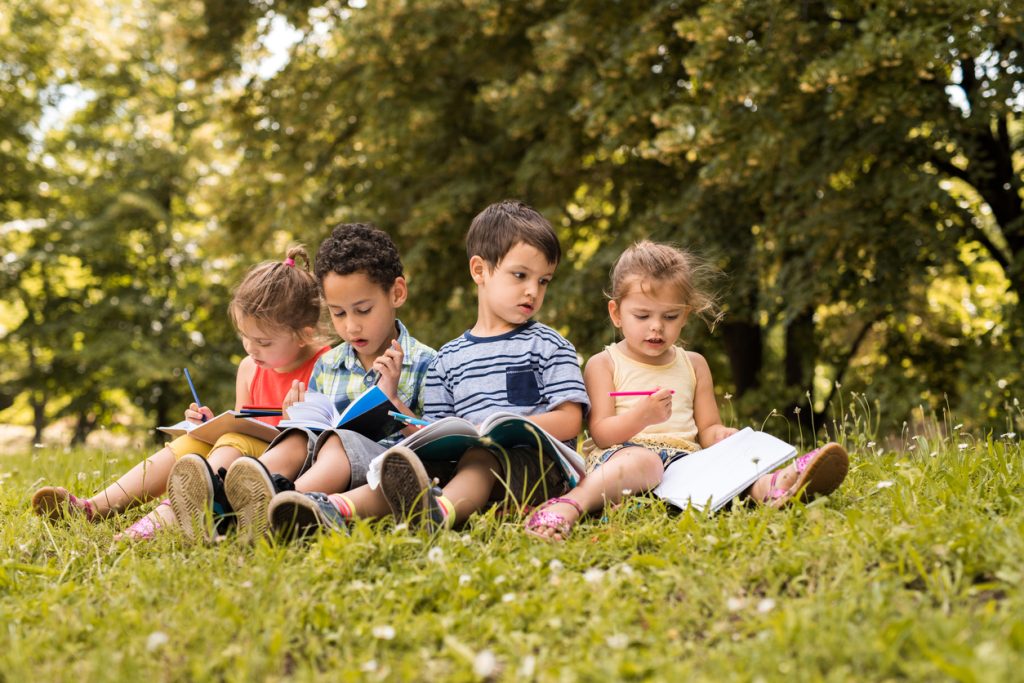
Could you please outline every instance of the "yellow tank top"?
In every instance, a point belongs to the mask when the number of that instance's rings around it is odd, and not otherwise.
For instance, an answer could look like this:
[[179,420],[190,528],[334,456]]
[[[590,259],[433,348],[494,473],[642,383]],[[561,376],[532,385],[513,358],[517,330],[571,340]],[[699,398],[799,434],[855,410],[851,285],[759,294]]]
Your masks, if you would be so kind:
[[[694,452],[701,449],[697,440],[697,429],[693,413],[693,405],[696,383],[695,372],[684,349],[675,346],[675,360],[665,365],[652,365],[639,362],[628,357],[615,344],[604,347],[611,359],[613,367],[613,383],[616,391],[639,391],[652,389],[657,386],[673,389],[672,414],[667,421],[647,427],[629,440],[654,449],[669,448]],[[615,396],[615,414],[621,414],[632,408],[641,397],[633,396]],[[607,449],[598,448],[591,439],[587,439],[583,448],[588,460],[601,454]]]

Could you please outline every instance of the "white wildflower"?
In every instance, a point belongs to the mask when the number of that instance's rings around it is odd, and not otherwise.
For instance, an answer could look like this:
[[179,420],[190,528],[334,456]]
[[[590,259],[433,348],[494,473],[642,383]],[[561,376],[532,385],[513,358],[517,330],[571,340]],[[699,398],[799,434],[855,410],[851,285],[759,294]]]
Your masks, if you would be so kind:
[[473,670],[475,675],[480,678],[489,678],[495,673],[497,666],[497,659],[493,652],[489,650],[483,650],[475,656],[473,663]]
[[776,607],[776,603],[773,599],[769,598],[765,598],[760,600],[756,608],[759,613],[765,614],[771,611]]
[[883,489],[888,488],[894,486],[894,482],[889,480],[879,481],[876,485],[876,489]]
[[444,553],[443,549],[437,546],[429,548],[427,555],[427,560],[436,563],[442,563],[444,559]]
[[957,423],[959,424],[954,425],[953,430],[956,431],[962,429],[963,425],[962,423]]
[[499,585],[505,582],[507,578],[503,575],[499,575],[495,577],[493,581],[494,585]]
[[468,546],[472,544],[472,538],[470,534],[466,533],[460,537],[460,540],[464,546]]
[[536,557],[531,557],[530,560],[530,565],[535,568],[539,569],[542,565],[542,563],[540,559]]
[[967,449],[969,448],[969,444],[964,443],[960,443],[959,445],[958,443],[958,450],[962,451]]
[[396,524],[394,528],[394,532],[397,532],[402,531],[408,529],[408,524],[403,522],[403,523]]
[[249,580],[246,580],[240,584],[240,588],[248,589],[253,587],[253,582]]
[[534,675],[536,668],[536,659],[534,655],[527,655],[522,658],[518,671],[518,677],[521,679],[531,679]]
[[870,442],[867,442],[866,447],[870,449],[874,448],[876,446],[876,442],[872,441],[868,441]]
[[727,599],[726,604],[727,609],[731,612],[736,612],[743,609],[746,605],[746,600],[741,597],[731,597]]
[[79,482],[80,481],[85,481],[87,475],[83,472],[79,472],[77,476]]
[[504,603],[508,603],[513,602],[516,598],[516,593],[506,593],[502,595],[501,601]]
[[627,635],[618,633],[606,637],[606,643],[611,649],[622,650],[626,648],[629,644],[629,639]]
[[734,396],[730,393],[727,393],[723,395],[724,400],[731,400],[733,397]]
[[378,668],[378,663],[376,659],[370,659],[365,662],[360,666],[360,670],[368,673],[375,672]]
[[468,574],[461,574],[459,578],[459,585],[462,586],[467,585],[473,578]]
[[557,573],[561,572],[564,568],[564,564],[560,560],[556,559],[552,559],[548,565],[549,570],[553,573]]
[[380,625],[374,627],[372,630],[372,635],[376,638],[383,640],[392,640],[395,636],[395,629],[389,625]]
[[152,652],[156,650],[169,642],[169,637],[165,632],[156,631],[149,635],[146,642],[146,648],[148,652]]
[[604,577],[604,571],[597,568],[592,568],[583,573],[583,577],[584,581],[591,584],[600,582]]
[[622,490],[622,495],[624,496],[628,496],[632,494],[632,490],[627,488],[626,488]]
[[1003,434],[1002,433],[1001,438],[1006,439],[1012,440],[1016,438],[1016,433],[1014,432],[1007,432]]

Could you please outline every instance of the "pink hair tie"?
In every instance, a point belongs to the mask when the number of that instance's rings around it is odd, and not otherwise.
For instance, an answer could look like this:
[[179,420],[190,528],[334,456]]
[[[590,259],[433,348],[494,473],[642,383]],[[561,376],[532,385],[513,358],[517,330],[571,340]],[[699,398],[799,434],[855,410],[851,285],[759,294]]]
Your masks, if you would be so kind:
[[290,257],[289,257],[284,260],[284,264],[290,267],[294,267],[295,263],[294,259]]

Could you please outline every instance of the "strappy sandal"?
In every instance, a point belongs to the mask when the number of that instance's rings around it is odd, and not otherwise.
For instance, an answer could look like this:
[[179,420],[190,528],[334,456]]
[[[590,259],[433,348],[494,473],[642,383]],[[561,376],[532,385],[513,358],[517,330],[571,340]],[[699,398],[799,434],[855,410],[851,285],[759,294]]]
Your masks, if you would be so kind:
[[[579,517],[583,517],[584,511],[581,505],[574,500],[562,497],[556,497],[548,500],[538,507],[528,519],[525,524],[526,533],[541,539],[550,541],[567,539],[570,533],[574,523],[570,522],[561,514],[546,509],[557,503],[568,504],[577,510]],[[551,529],[560,535],[562,539],[557,539],[551,536],[541,533],[541,529]]]
[[798,475],[794,483],[788,488],[777,488],[776,483],[778,478],[786,469],[780,470],[772,474],[768,491],[760,502],[775,508],[780,508],[797,496],[802,500],[807,500],[816,496],[829,494],[836,490],[845,478],[849,468],[849,459],[846,450],[837,443],[831,442],[796,459],[794,464]]
[[35,512],[41,516],[56,520],[76,515],[82,515],[89,521],[96,521],[97,517],[93,504],[88,499],[76,497],[65,488],[61,487],[46,486],[36,491],[32,498],[32,506]]

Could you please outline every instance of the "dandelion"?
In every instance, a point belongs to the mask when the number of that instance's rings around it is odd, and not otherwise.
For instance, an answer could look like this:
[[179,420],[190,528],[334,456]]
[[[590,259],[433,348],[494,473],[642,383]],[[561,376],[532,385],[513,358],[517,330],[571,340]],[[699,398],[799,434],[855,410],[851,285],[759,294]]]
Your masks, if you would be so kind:
[[85,481],[87,475],[83,472],[79,472],[77,476],[79,482],[80,481]]
[[473,664],[473,670],[475,675],[480,678],[489,678],[495,673],[497,666],[497,660],[495,655],[489,650],[483,650],[474,657]]
[[461,536],[460,540],[464,546],[468,546],[472,544],[472,538],[470,534],[466,533]]
[[461,574],[459,578],[459,585],[462,586],[469,584],[471,580],[471,576],[468,574]]
[[152,652],[156,650],[169,642],[169,636],[163,632],[158,631],[150,634],[147,639],[146,644],[146,648],[148,652]]
[[765,614],[771,611],[776,607],[776,603],[773,599],[769,598],[763,598],[758,604],[756,609],[760,614]]
[[395,629],[389,625],[377,625],[372,630],[373,637],[383,640],[392,640],[395,636]]
[[894,482],[889,480],[879,481],[876,485],[876,489],[883,489],[888,488],[894,486]]
[[436,563],[442,563],[444,559],[444,552],[442,548],[435,546],[428,551],[427,556],[428,561]]
[[584,581],[592,584],[599,583],[604,577],[604,571],[597,568],[592,568],[583,573],[583,577]]
[[553,573],[559,573],[564,568],[564,564],[560,560],[556,559],[552,559],[548,565],[549,570]]
[[540,559],[536,557],[531,557],[530,562],[531,566],[539,569],[542,565],[542,563]]

